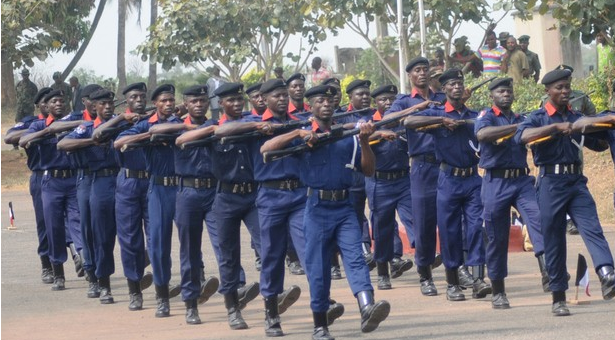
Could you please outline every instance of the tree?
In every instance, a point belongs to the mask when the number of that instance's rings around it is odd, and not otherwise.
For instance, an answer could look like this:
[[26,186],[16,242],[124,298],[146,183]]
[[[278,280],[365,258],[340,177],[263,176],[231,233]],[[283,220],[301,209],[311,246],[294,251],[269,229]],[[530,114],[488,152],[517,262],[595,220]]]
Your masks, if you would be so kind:
[[30,67],[34,65],[34,59],[44,60],[52,53],[61,51],[67,53],[76,51],[81,43],[91,30],[89,23],[85,21],[94,5],[94,0],[66,0],[62,1],[50,0],[2,0],[1,26],[2,82],[2,104],[11,107],[15,105],[15,95],[13,70],[25,65]]
[[[147,56],[149,57],[150,61],[148,69],[148,83],[147,81],[148,94],[154,90],[157,85],[157,64],[155,59],[156,53],[155,55],[156,50],[152,50]],[[154,27],[158,19],[158,0],[150,0],[150,31]]]
[[[309,11],[301,11],[306,0],[278,1],[256,0],[252,1],[232,0],[209,1],[201,0],[160,0],[161,15],[151,27],[148,40],[138,48],[143,60],[154,57],[150,62],[159,62],[165,70],[177,64],[199,66],[206,62],[211,62],[219,66],[224,74],[234,81],[238,81],[247,70],[254,65],[263,70],[268,77],[276,62],[285,57],[283,53],[289,38],[294,34],[301,35],[308,56],[316,49],[315,44],[326,37],[325,28],[317,25]],[[305,65],[306,56],[302,64],[300,56],[304,47],[300,47],[300,51],[296,54],[288,52],[285,56],[293,59],[298,69]]]
[[126,50],[125,46],[126,36],[126,28],[127,14],[133,10],[137,9],[137,24],[140,25],[141,19],[141,10],[142,0],[118,0],[118,25],[117,48],[117,67],[118,89],[122,89],[127,86],[126,65]]
[[[600,32],[604,32],[612,40],[615,27],[615,0],[540,0],[538,7],[538,12],[541,16],[550,10],[554,18],[559,21],[559,26],[562,38],[567,38],[580,35],[583,42],[586,44],[592,43]],[[523,19],[530,19],[539,0],[514,0],[512,4],[518,12],[518,16]],[[494,4],[494,9],[506,6],[511,6],[510,0],[500,0]]]

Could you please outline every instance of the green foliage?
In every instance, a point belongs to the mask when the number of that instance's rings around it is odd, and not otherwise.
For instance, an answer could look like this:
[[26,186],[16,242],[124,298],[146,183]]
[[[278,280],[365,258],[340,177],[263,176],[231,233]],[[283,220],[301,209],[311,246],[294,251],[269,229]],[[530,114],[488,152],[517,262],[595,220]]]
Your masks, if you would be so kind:
[[260,82],[264,82],[265,78],[265,72],[264,70],[260,70],[260,71],[255,68],[254,68],[249,71],[241,78],[241,82],[244,84],[244,88],[247,88],[255,84]]
[[590,76],[584,79],[574,79],[572,85],[574,89],[580,90],[586,93],[591,93],[589,96],[597,111],[598,112],[605,110],[609,108],[609,101],[612,90],[611,86],[615,77],[615,68],[611,68],[603,71],[590,74]]
[[390,79],[392,78],[383,66],[376,55],[375,51],[371,48],[370,48],[363,51],[357,62],[356,67],[357,70],[362,70],[362,72],[365,76],[365,79],[369,79],[372,83],[371,89],[373,89],[382,85],[396,83],[396,79]]
[[359,79],[367,79],[366,74],[362,72],[356,75],[346,75],[340,82],[341,87],[342,95],[340,102],[342,105],[347,105],[349,102],[349,98],[346,92],[346,87],[353,81]]
[[89,30],[89,23],[86,19],[94,5],[94,0],[2,0],[1,29],[2,42],[1,47],[3,59],[11,61],[15,69],[25,65],[32,67],[34,58],[45,60],[50,53],[59,51],[68,52],[76,51]]

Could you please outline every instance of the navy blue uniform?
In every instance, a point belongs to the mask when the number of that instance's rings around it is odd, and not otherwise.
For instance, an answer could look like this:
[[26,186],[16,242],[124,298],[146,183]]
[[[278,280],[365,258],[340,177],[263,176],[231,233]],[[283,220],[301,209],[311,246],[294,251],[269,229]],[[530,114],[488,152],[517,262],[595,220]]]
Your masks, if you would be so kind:
[[[535,178],[529,175],[529,169],[527,163],[527,150],[524,145],[517,143],[511,138],[499,145],[492,143],[480,143],[481,157],[479,166],[486,170],[482,183],[481,196],[484,208],[483,217],[489,241],[486,248],[486,258],[489,278],[493,280],[502,280],[508,276],[507,264],[510,227],[510,207],[512,206],[519,211],[528,228],[529,235],[533,245],[535,255],[539,256],[544,253],[544,241],[541,233],[540,216],[534,188]],[[523,122],[524,117],[514,114],[509,119],[495,106],[481,112],[475,124],[475,133],[486,127],[499,127]]]
[[[212,146],[212,160],[214,176],[219,180],[218,188],[213,207],[218,234],[218,244],[220,251],[220,257],[218,263],[221,282],[219,289],[220,294],[228,294],[238,289],[241,282],[241,271],[240,230],[241,222],[244,222],[250,233],[256,249],[261,249],[258,213],[255,204],[257,193],[257,185],[254,179],[252,163],[249,146],[245,143],[221,144],[217,143]],[[260,121],[261,117],[253,115],[249,112],[243,112],[241,121]],[[222,124],[230,123],[224,114],[218,123]]]
[[[413,240],[412,221],[412,208],[409,171],[409,161],[406,140],[397,139],[393,141],[382,141],[372,146],[376,159],[376,172],[374,177],[365,178],[366,192],[371,213],[370,217],[375,244],[374,259],[381,264],[392,260],[394,256],[402,256],[394,253],[394,242],[397,226],[395,214],[397,211],[402,222],[406,229],[406,233],[411,244]],[[383,117],[377,111],[373,116],[373,121],[379,121]]]
[[[369,275],[369,270],[363,257],[361,245],[361,231],[352,201],[352,194],[349,190],[354,183],[353,171],[360,170],[361,152],[359,142],[355,136],[303,153],[299,157],[301,161],[301,180],[308,188],[308,197],[304,214],[305,253],[310,255],[305,257],[305,267],[310,289],[310,305],[313,312],[326,312],[329,307],[329,296],[331,280],[330,262],[333,249],[335,245],[339,247],[348,281],[354,296],[360,291],[373,291]],[[336,201],[326,196],[331,194],[331,189],[336,191]],[[317,132],[323,132],[314,121],[312,129]]]
[[[32,200],[34,209],[38,242],[37,252],[40,257],[48,256],[49,247],[44,218],[41,191],[41,183],[43,175],[43,170],[40,163],[41,158],[40,153],[39,146],[35,145],[27,149],[25,149],[27,157],[27,166],[32,171],[29,182],[29,190]],[[13,131],[25,130],[29,129],[30,125],[36,121],[43,120],[42,117],[28,116],[7,131],[7,134]]]
[[[91,189],[89,193],[89,209],[91,216],[91,226],[93,250],[93,258],[96,278],[110,277],[115,271],[115,266],[113,252],[115,244],[116,230],[115,218],[108,218],[115,215],[115,191],[116,179],[119,169],[112,140],[102,145],[91,146],[83,149],[87,163],[87,170],[90,174],[91,180]],[[98,118],[93,122],[86,122],[78,127],[65,138],[74,139],[88,139],[92,137],[95,128],[103,122]]]
[[[600,144],[598,139],[591,135],[573,134],[569,136],[554,136],[551,140],[531,146],[535,166],[540,167],[539,177],[537,181],[537,198],[540,214],[545,251],[545,258],[550,279],[550,291],[561,292],[568,289],[568,282],[566,264],[566,214],[570,215],[578,229],[592,258],[595,269],[606,265],[613,266],[613,258],[598,218],[595,202],[587,187],[587,179],[582,173],[581,149],[583,145],[594,151],[603,151],[607,148]],[[574,122],[582,117],[581,113],[570,111],[560,112],[548,101],[543,108],[532,112],[526,120],[519,125],[515,137],[515,142],[520,143],[523,131],[527,128],[534,128],[561,122]]]
[[[466,226],[465,231],[468,249],[468,256],[466,264],[470,266],[485,265],[485,251],[482,230],[483,221],[481,215],[483,209],[480,197],[481,185],[481,179],[477,172],[478,158],[470,144],[478,145],[472,124],[460,126],[451,131],[444,127],[428,130],[433,135],[437,162],[441,162],[437,190],[437,218],[444,264],[446,268],[455,270],[464,263],[462,233],[462,218]],[[477,117],[477,113],[468,109],[464,106],[460,111],[455,110],[448,102],[443,106],[438,106],[421,112],[416,115],[436,117],[446,117],[454,119],[472,119]]]
[[[436,250],[437,206],[437,187],[439,172],[439,163],[436,159],[433,138],[430,134],[415,131],[411,129],[406,129],[406,136],[408,147],[408,153],[411,158],[410,179],[410,185],[415,246],[415,261],[418,266],[424,267],[429,266],[434,262]],[[434,93],[430,91],[429,98],[423,98],[413,89],[410,95],[399,95],[387,113],[397,112],[429,100],[440,102],[445,100],[445,95],[440,92]]]
[[120,253],[125,277],[131,281],[138,282],[143,278],[145,265],[145,245],[144,230],[149,243],[149,233],[147,232],[149,223],[147,198],[149,182],[149,173],[146,169],[145,152],[143,148],[122,152],[115,152],[120,167],[120,171],[116,179],[115,204],[115,216]]
[[[71,237],[77,249],[81,249],[81,236],[79,224],[79,209],[77,204],[75,175],[66,153],[57,149],[58,138],[54,137],[42,141],[38,146],[40,158],[40,168],[44,171],[41,183],[41,194],[45,224],[49,247],[49,257],[52,265],[61,265],[67,260],[66,239],[66,229],[71,230]],[[55,120],[51,115],[45,120],[39,120],[30,125],[27,133],[33,133],[44,129]]]
[[[287,157],[275,162],[264,163],[260,152],[260,148],[268,138],[259,138],[252,146],[254,177],[259,183],[258,195],[256,199],[256,204],[258,211],[260,230],[262,268],[260,278],[260,289],[263,297],[268,298],[276,296],[284,291],[284,260],[289,234],[300,262],[305,266],[305,240],[303,230],[303,225],[306,195],[306,187],[300,183],[300,164],[299,159],[292,157]],[[262,116],[262,120],[274,123],[282,123],[282,121],[275,118],[268,108]],[[288,114],[288,120],[299,120],[294,115]]]
[[[177,188],[174,164],[174,145],[151,145],[144,148],[146,164],[146,169],[150,176],[147,199],[149,223],[148,230],[149,235],[148,240],[149,256],[151,261],[155,286],[168,286],[171,274],[171,240]],[[165,121],[158,120],[158,114],[154,114],[151,118],[139,122],[129,129],[121,133],[119,137],[144,133],[148,131],[152,125],[164,123],[182,123],[179,119],[173,116]]]
[[[197,299],[200,294],[201,284],[202,258],[201,247],[202,243],[203,221],[205,221],[206,225],[216,258],[219,262],[219,246],[217,240],[216,222],[212,208],[216,193],[217,181],[212,172],[212,162],[209,148],[203,147],[195,147],[183,149],[175,148],[175,172],[180,178],[177,192],[176,203],[175,222],[177,226],[180,243],[180,264],[182,292],[182,299],[185,301]],[[217,121],[207,120],[200,128],[216,125]],[[189,116],[183,123],[192,124]]]

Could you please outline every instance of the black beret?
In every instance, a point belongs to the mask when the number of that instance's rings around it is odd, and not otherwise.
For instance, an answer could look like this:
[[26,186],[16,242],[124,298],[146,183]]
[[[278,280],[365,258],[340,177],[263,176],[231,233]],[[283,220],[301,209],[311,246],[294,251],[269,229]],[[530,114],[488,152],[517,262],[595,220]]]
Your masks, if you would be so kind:
[[391,94],[396,95],[398,94],[398,90],[396,86],[394,85],[385,85],[380,87],[379,87],[371,92],[371,97],[375,98],[380,95],[383,94]]
[[304,96],[309,99],[310,98],[314,96],[321,95],[332,96],[337,94],[337,90],[336,87],[329,85],[318,85],[311,88],[305,92]]
[[247,88],[245,92],[249,95],[251,93],[257,91],[261,91],[261,86],[262,88],[263,83],[257,83]]
[[572,72],[573,74],[574,70],[571,66],[563,64],[559,64],[554,70],[569,70],[571,74]]
[[34,104],[38,104],[45,95],[52,91],[52,88],[48,87],[45,87],[39,90],[34,98]]
[[244,93],[243,89],[244,85],[240,83],[225,83],[220,86],[214,91],[214,95],[221,98],[229,96],[240,95]]
[[456,68],[452,68],[447,70],[439,77],[439,82],[443,85],[448,81],[450,80],[459,79],[463,80],[464,78],[463,73],[460,69]]
[[499,87],[503,86],[508,87],[512,87],[513,85],[513,79],[511,78],[497,78],[493,80],[489,84],[488,88],[489,90],[493,90]]
[[361,87],[365,87],[369,89],[371,82],[372,81],[366,80],[357,79],[349,83],[346,88],[346,93],[349,94],[354,90]]
[[101,89],[103,87],[97,84],[89,84],[84,87],[81,92],[81,97],[84,98],[89,98],[89,97],[92,93]]
[[122,94],[124,95],[129,92],[132,91],[148,92],[147,91],[147,87],[145,83],[143,82],[137,82],[139,83],[134,83],[127,86],[122,90]]
[[406,66],[405,70],[406,72],[410,72],[416,65],[422,64],[429,65],[429,61],[427,58],[420,56],[418,57],[416,57],[409,62]]
[[334,77],[333,77],[325,79],[321,83],[321,85],[329,85],[336,84],[337,86],[341,86],[341,83],[339,79]]
[[151,100],[155,100],[160,94],[165,93],[170,93],[174,95],[175,93],[175,87],[171,84],[164,84],[159,86],[153,91],[151,96]]
[[301,73],[296,73],[287,78],[286,82],[289,84],[293,81],[296,80],[301,80],[305,82],[305,76]]
[[281,88],[285,88],[288,86],[287,85],[283,80],[279,79],[271,79],[262,84],[262,85],[260,89],[261,93],[264,94],[269,93],[276,89]]
[[115,95],[114,92],[111,91],[103,88],[91,93],[89,97],[92,101],[109,99],[113,100]]
[[551,71],[546,74],[545,75],[542,80],[541,83],[545,85],[548,85],[560,80],[570,78],[572,73],[570,70],[566,69],[557,69],[552,71]]
[[194,85],[185,89],[182,93],[185,96],[198,96],[207,95],[208,93],[208,87],[205,85]]
[[43,98],[43,102],[48,102],[51,98],[56,97],[62,97],[64,96],[64,92],[60,90],[51,90],[53,91],[49,91]]
[[520,41],[528,41],[530,40],[530,36],[526,35],[522,35],[517,39]]

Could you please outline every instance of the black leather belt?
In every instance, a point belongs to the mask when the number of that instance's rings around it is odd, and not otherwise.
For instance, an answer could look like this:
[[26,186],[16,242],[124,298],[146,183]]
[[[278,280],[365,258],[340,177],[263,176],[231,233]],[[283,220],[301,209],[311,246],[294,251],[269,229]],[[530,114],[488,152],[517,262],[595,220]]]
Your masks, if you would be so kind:
[[186,187],[197,189],[202,189],[200,188],[207,189],[214,188],[218,183],[217,179],[209,177],[209,178],[182,177],[181,177],[179,182],[181,186]]
[[106,177],[117,176],[117,175],[119,172],[119,168],[104,168],[99,170],[93,171],[91,173],[98,177]]
[[475,167],[463,168],[459,168],[451,166],[445,163],[441,163],[440,168],[444,172],[456,177],[469,177],[477,173],[477,168]]
[[315,193],[318,193],[318,197],[322,200],[333,201],[342,201],[348,199],[349,195],[349,190],[320,190],[309,188],[307,190],[307,196],[310,196]]
[[158,185],[167,186],[174,186],[178,185],[178,177],[176,176],[153,176],[153,180],[154,184]]
[[546,165],[540,167],[540,174],[575,174],[579,175],[582,174],[582,169],[581,165],[573,164],[557,164],[553,165]]
[[231,183],[224,182],[220,182],[220,190],[221,192],[237,194],[248,194],[253,192],[256,188],[256,184],[253,182]]
[[143,170],[133,170],[125,168],[124,170],[125,176],[126,178],[130,178],[145,179],[149,178],[149,174],[147,171]]
[[375,171],[375,178],[381,180],[396,180],[401,178],[408,177],[408,170],[399,170],[401,171],[385,172]]
[[303,186],[299,180],[297,179],[281,179],[283,180],[278,180],[266,181],[261,183],[262,187],[268,188],[270,189],[287,190],[291,191]]
[[84,176],[89,176],[91,175],[91,171],[88,169],[83,168],[79,168],[78,170],[77,168],[77,176],[81,177]]
[[49,175],[50,177],[59,178],[68,178],[76,176],[76,172],[72,169],[56,169],[52,170],[45,170],[44,175]]
[[487,170],[490,174],[492,178],[503,178],[507,179],[512,178],[517,178],[519,177],[528,175],[530,172],[529,168],[515,168],[513,169],[493,169]]
[[44,175],[45,171],[43,170],[34,170],[31,172],[39,176],[40,176]]
[[427,163],[437,164],[439,163],[436,158],[435,154],[429,153],[425,154],[423,154],[415,156],[412,156],[411,159],[413,161],[421,161]]

